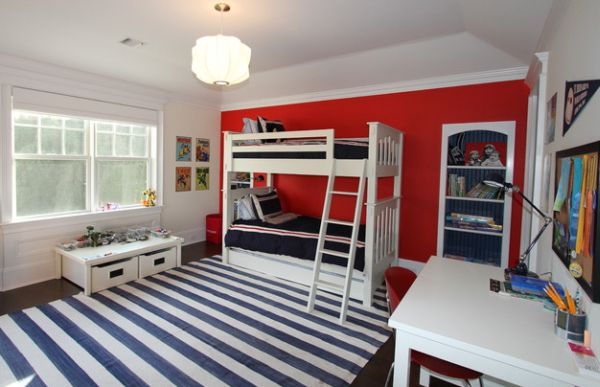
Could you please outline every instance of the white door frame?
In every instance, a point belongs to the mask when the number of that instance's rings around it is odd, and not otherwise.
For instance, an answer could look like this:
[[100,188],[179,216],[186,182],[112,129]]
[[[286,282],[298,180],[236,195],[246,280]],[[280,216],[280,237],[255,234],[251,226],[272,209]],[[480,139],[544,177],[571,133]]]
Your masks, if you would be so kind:
[[[525,81],[531,90],[528,101],[527,139],[524,182],[523,193],[538,207],[545,211],[541,206],[544,189],[543,184],[543,155],[546,119],[547,80],[548,52],[536,53]],[[524,206],[522,213],[521,251],[525,250],[529,244],[532,235],[536,235],[544,223],[544,219],[536,214],[532,217],[533,211],[529,206]],[[530,270],[537,272],[538,254],[538,249],[536,245],[530,252],[529,265]]]

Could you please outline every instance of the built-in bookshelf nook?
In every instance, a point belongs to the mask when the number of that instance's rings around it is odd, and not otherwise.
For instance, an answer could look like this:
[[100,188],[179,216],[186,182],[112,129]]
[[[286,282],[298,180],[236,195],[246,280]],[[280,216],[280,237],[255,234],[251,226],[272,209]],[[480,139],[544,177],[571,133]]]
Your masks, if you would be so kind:
[[511,197],[502,190],[485,184],[485,180],[505,181],[512,182],[513,175],[515,122],[492,122],[453,124],[447,124],[442,126],[442,137],[437,255],[444,257],[505,267],[508,263],[511,207]]

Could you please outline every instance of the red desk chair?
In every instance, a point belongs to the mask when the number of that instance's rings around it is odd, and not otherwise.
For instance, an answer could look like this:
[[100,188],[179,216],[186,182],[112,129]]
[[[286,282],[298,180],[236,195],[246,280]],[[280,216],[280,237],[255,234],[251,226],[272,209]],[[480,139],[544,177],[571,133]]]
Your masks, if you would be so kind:
[[[469,379],[479,379],[480,386],[483,386],[481,377],[482,373],[466,368],[438,358],[417,351],[411,350],[411,362],[416,364],[442,376],[464,380],[469,387],[470,385]],[[384,274],[387,291],[388,305],[391,314],[394,311],[416,278],[416,274],[410,270],[400,267],[389,267]],[[387,387],[392,373],[394,364],[392,364],[385,385]]]

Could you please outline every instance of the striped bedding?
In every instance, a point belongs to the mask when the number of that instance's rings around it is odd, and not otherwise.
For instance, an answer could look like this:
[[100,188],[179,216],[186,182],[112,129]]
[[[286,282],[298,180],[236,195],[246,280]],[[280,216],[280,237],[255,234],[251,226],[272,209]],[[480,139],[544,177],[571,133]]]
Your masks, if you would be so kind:
[[[271,159],[325,159],[326,155],[325,152],[305,151],[289,152],[291,151],[272,151],[267,148],[271,145],[291,145],[295,146],[302,145],[325,144],[325,141],[313,140],[288,140],[282,142],[261,144],[265,149],[260,152],[233,152],[233,158]],[[353,140],[335,139],[334,146],[334,158],[339,159],[364,159],[368,158],[368,138],[363,141],[357,139]]]
[[[299,216],[298,218],[279,224],[266,223],[259,220],[237,220],[229,227],[225,239],[225,246],[230,247],[235,247],[251,251],[288,256],[309,260],[314,260],[321,219],[304,216]],[[349,251],[351,228],[343,225],[329,224],[327,232],[328,236],[325,243],[325,248],[331,250],[345,252]],[[360,225],[354,268],[360,271],[364,271],[365,239],[365,225]],[[348,265],[346,259],[335,256],[323,254],[323,262],[344,266]]]
[[365,311],[356,300],[351,302],[347,324],[342,327],[337,324],[339,296],[319,293],[315,314],[306,314],[307,287],[225,265],[217,258],[210,258],[94,294],[90,297],[79,295],[0,317],[0,386],[20,381],[24,385],[80,386],[151,385],[222,386],[327,385],[340,386],[349,384],[374,353],[389,336],[383,304],[383,291],[376,296],[377,303],[372,311]]

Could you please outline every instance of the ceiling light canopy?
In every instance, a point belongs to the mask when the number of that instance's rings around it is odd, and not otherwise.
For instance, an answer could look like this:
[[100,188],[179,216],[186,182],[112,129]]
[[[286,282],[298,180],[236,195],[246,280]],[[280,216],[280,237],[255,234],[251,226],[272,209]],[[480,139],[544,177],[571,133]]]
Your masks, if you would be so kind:
[[230,11],[230,6],[224,3],[219,3],[215,5],[215,9],[221,13],[221,33],[217,35],[201,37],[196,41],[196,45],[192,49],[192,70],[198,78],[205,83],[219,85],[233,85],[244,81],[249,78],[249,64],[251,56],[251,49],[234,36],[227,36],[222,34],[223,26],[223,13]]

